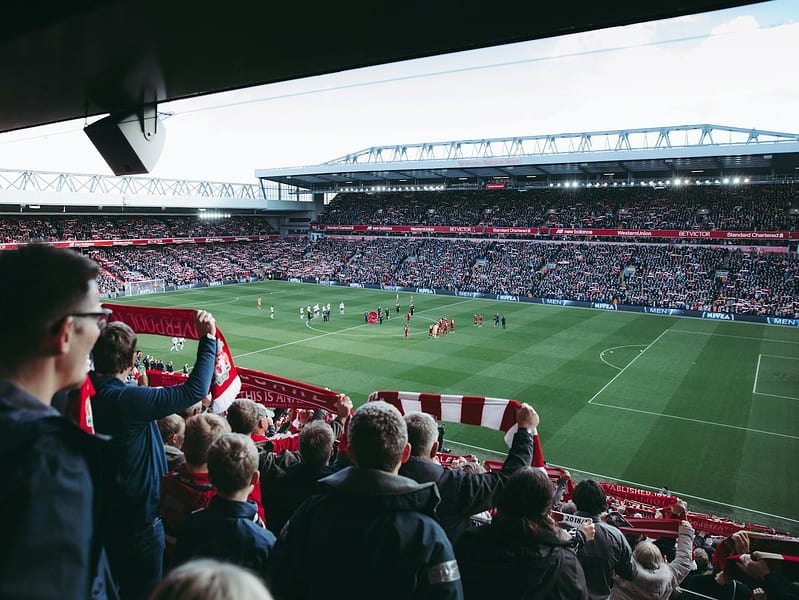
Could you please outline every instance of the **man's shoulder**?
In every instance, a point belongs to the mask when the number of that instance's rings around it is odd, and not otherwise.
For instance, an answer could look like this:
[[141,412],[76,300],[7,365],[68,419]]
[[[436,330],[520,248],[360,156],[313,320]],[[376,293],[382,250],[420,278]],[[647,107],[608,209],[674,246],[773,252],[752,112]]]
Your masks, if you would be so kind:
[[419,482],[425,482],[436,481],[443,476],[446,476],[451,469],[446,469],[440,464],[424,458],[416,456],[412,456],[408,461],[402,464],[399,473],[401,475],[415,480]]

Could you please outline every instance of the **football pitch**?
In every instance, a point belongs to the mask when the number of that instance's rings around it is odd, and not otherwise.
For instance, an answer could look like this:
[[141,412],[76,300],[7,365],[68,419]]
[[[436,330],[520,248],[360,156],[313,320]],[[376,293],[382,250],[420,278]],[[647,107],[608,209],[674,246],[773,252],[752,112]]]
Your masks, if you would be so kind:
[[[507,397],[532,404],[541,416],[540,434],[546,461],[567,468],[577,480],[588,477],[654,489],[665,486],[688,501],[690,511],[714,513],[799,533],[799,328],[784,327],[419,294],[400,293],[401,313],[395,313],[396,292],[272,281],[125,298],[113,302],[212,310],[238,364],[350,394],[357,407],[375,389]],[[446,442],[454,451],[499,460],[507,450],[500,432],[448,423]],[[188,342],[182,353],[171,352],[168,338],[142,335],[139,348],[177,366],[193,362],[195,346]],[[300,307],[331,304],[331,321],[314,318],[310,326],[300,316]],[[455,332],[437,339],[428,339],[428,326],[443,316],[455,320]],[[364,311],[379,307],[389,308],[392,317],[381,325],[364,323]],[[402,333],[411,295],[416,306],[407,340]],[[493,314],[505,315],[507,328],[494,327]],[[472,325],[475,312],[485,315],[482,328]],[[258,295],[263,298],[263,310],[255,308]],[[270,319],[270,305],[275,307],[275,319]]]

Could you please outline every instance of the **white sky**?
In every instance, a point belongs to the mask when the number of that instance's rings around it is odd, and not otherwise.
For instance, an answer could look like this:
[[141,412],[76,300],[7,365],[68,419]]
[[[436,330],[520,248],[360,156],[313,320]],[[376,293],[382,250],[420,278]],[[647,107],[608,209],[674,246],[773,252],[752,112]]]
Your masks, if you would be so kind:
[[[799,0],[775,0],[740,8],[361,69],[160,105],[159,110],[175,114],[165,121],[166,139],[163,154],[150,176],[253,183],[255,169],[316,164],[368,147],[404,143],[705,123],[799,133],[799,86],[796,63],[799,52]],[[0,135],[0,168],[66,172],[112,174],[83,132],[81,120]]]

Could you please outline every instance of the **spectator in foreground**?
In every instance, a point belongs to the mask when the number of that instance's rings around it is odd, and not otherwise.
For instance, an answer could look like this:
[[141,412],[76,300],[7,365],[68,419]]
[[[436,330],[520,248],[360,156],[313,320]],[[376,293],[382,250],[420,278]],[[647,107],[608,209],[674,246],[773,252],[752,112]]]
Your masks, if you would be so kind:
[[456,554],[462,573],[465,598],[545,598],[549,600],[587,598],[584,575],[573,549],[574,539],[554,523],[549,515],[554,494],[554,486],[543,470],[526,467],[515,472],[510,478],[498,498],[496,515],[490,525],[470,528],[461,538],[456,546]]
[[267,560],[276,538],[258,516],[256,503],[246,500],[259,481],[258,454],[253,441],[245,434],[229,433],[218,438],[210,447],[208,453],[208,463],[209,479],[218,491],[207,507],[194,513],[188,518],[179,532],[175,554],[176,563],[181,563],[193,558],[205,557],[228,561],[250,569],[262,577],[266,577]]
[[593,480],[587,479],[579,482],[573,492],[572,501],[577,509],[576,515],[591,518],[596,526],[594,539],[584,544],[579,550],[577,555],[584,571],[590,600],[601,600],[607,598],[613,583],[613,574],[629,581],[635,578],[637,567],[632,558],[632,550],[623,533],[618,529],[601,520],[600,515],[607,511],[607,501],[605,492],[601,485]]
[[276,478],[263,487],[263,493],[267,525],[278,534],[294,512],[307,498],[320,491],[319,480],[333,474],[334,470],[330,465],[335,439],[334,432],[329,425],[321,421],[313,421],[301,430],[299,437],[299,448],[301,461],[288,467],[284,476]]
[[666,562],[659,548],[653,543],[649,541],[642,541],[634,548],[633,557],[636,563],[637,571],[634,579],[630,581],[617,577],[608,600],[636,600],[642,598],[654,600],[667,600],[691,570],[692,562],[692,542],[694,534],[694,530],[688,521],[682,521],[679,527],[676,551],[676,558],[670,563]]
[[71,250],[33,245],[0,253],[0,278],[5,290],[0,296],[0,315],[3,321],[3,343],[0,347],[0,461],[3,470],[0,503],[4,510],[0,549],[0,598],[88,598],[91,590],[98,598],[113,594],[113,586],[108,575],[98,527],[103,507],[98,505],[108,444],[81,431],[49,405],[56,391],[81,387],[87,374],[89,352],[109,317],[100,304],[97,285],[98,265]]
[[[401,463],[411,455],[405,423],[397,409],[385,402],[369,402],[358,409],[351,418],[348,428],[349,454],[354,465],[322,480],[325,492],[311,498],[300,506],[281,533],[270,570],[276,596],[286,599],[306,599],[331,597],[331,586],[340,586],[336,597],[367,598],[377,595],[384,599],[445,598],[462,598],[460,575],[450,542],[434,517],[434,509],[439,499],[435,484],[419,484],[397,474]],[[346,583],[337,582],[342,572],[341,561],[332,558],[333,552],[357,570],[348,574]]]
[[405,415],[408,432],[408,439],[412,449],[410,459],[400,467],[400,474],[421,483],[435,482],[441,496],[441,503],[437,509],[438,517],[453,545],[470,524],[472,515],[494,508],[495,496],[504,486],[512,474],[522,468],[530,465],[533,457],[533,438],[540,420],[538,415],[530,405],[524,403],[519,409],[517,415],[518,430],[514,435],[512,444],[502,469],[498,472],[475,474],[463,470],[446,468],[435,461],[439,446],[439,429],[432,415],[420,412],[410,412]]
[[96,391],[91,403],[97,432],[112,436],[111,449],[120,471],[111,500],[112,518],[108,549],[112,570],[120,588],[120,594],[126,599],[146,598],[161,579],[165,543],[163,524],[158,512],[161,479],[167,468],[165,453],[156,420],[189,407],[205,397],[210,387],[216,354],[215,321],[210,313],[198,311],[194,319],[200,337],[195,367],[185,384],[162,388],[137,387],[125,384],[134,360],[138,337],[129,326],[121,322],[109,323],[95,343],[93,351],[96,370],[92,375],[92,382]]
[[238,566],[210,559],[199,559],[187,563],[171,571],[158,586],[153,593],[149,600],[273,600],[272,596],[260,581],[248,571]]

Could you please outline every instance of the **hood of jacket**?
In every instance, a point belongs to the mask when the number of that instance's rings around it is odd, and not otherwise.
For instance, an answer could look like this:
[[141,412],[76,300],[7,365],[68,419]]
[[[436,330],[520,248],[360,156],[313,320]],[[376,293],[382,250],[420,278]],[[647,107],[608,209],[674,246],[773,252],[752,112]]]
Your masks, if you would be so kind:
[[348,494],[356,496],[369,496],[369,502],[390,510],[414,511],[433,516],[436,507],[440,501],[438,490],[434,482],[421,484],[409,478],[379,470],[362,468],[353,466],[346,468],[320,480],[321,486],[337,494]]

